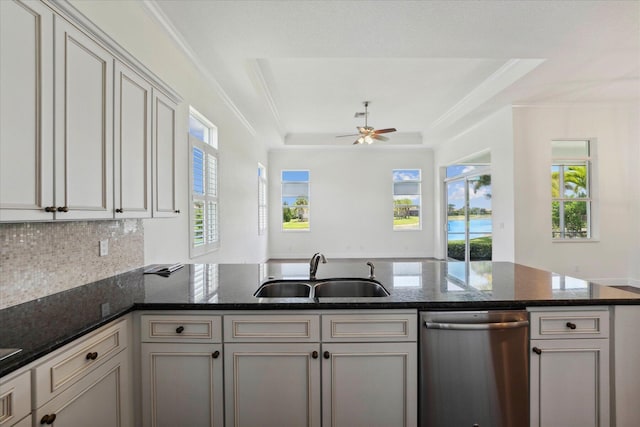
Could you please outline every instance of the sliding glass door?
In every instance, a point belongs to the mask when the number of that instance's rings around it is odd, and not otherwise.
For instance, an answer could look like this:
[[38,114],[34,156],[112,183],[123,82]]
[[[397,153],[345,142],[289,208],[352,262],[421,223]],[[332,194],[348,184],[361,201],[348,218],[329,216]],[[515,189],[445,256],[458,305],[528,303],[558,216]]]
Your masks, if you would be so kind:
[[447,259],[463,261],[491,260],[492,242],[491,176],[488,169],[471,167],[467,165],[457,165],[447,168],[447,178],[445,179],[447,212],[446,217],[446,227]]

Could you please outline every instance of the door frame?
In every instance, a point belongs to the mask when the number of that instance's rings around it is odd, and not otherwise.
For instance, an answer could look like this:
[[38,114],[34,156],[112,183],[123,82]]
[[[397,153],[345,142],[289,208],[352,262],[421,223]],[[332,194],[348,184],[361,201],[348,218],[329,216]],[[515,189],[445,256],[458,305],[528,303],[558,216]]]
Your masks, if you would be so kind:
[[[443,180],[441,181],[442,191],[442,215],[443,245],[443,249],[444,259],[448,261],[448,236],[449,232],[448,227],[448,184],[457,181],[463,181],[465,184],[465,200],[464,204],[465,210],[465,257],[464,262],[470,262],[469,225],[469,192],[468,179],[483,175],[491,175],[491,167],[488,165],[479,165],[475,168],[467,173],[460,174],[452,177],[446,177],[446,168],[455,165],[455,163],[444,167],[445,172]],[[493,237],[493,230],[491,233]]]

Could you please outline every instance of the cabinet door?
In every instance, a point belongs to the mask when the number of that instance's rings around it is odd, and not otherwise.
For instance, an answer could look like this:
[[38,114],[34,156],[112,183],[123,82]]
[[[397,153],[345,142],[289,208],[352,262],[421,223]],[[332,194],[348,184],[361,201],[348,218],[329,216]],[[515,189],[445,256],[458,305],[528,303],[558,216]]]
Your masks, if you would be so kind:
[[58,208],[55,219],[102,219],[113,218],[113,157],[112,123],[113,111],[113,57],[95,42],[63,19],[56,16],[55,23],[55,130],[55,204]]
[[25,417],[30,419],[31,405],[31,374],[30,369],[16,374],[12,374],[7,377],[3,377],[0,383],[0,426],[4,427],[25,425],[24,421]]
[[141,356],[143,425],[156,427],[161,426],[170,427],[223,426],[223,378],[221,344],[143,343],[141,349]]
[[417,426],[417,346],[415,342],[406,343],[388,343],[322,344],[323,356],[322,383],[323,426],[343,427],[358,426],[374,427],[401,426]]
[[605,339],[573,339],[569,340],[531,340],[531,427],[555,426],[572,427],[609,427],[609,342]]
[[[95,427],[132,426],[131,395],[127,352],[123,351],[90,373],[82,380],[42,406],[36,411],[35,420],[36,425],[44,424],[63,427],[70,426],[88,426]],[[50,422],[53,416],[53,423],[47,423],[47,417]]]
[[38,1],[0,1],[0,217],[0,221],[53,220],[53,214],[44,210],[53,204],[53,12]]
[[32,416],[30,415],[28,416],[27,416],[18,422],[16,423],[11,425],[11,427],[32,427]]
[[151,218],[151,85],[137,74],[119,62],[116,62],[115,71],[114,114],[114,127],[115,131],[114,140],[114,205],[116,218]]
[[268,343],[250,344],[240,343],[238,344],[225,344],[225,406],[226,425],[245,427],[319,426],[321,417],[320,412],[320,374],[319,343],[272,344]]
[[179,212],[177,208],[176,199],[175,156],[176,132],[176,105],[167,97],[157,90],[153,90],[153,138],[154,188],[153,217],[175,217]]

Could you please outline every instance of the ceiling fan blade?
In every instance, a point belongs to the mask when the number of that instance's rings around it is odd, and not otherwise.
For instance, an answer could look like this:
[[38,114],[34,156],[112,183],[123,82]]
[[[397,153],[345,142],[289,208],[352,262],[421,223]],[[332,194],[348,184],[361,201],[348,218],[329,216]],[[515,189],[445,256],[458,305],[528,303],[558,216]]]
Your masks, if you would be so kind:
[[394,132],[397,130],[394,128],[389,128],[385,129],[375,130],[374,133],[376,134],[387,133]]
[[353,145],[358,145],[362,143],[360,142],[359,139],[355,140],[353,143]]
[[343,137],[347,137],[358,136],[361,134],[347,134],[345,135],[337,135],[336,138]]
[[371,136],[373,139],[383,141],[387,141],[390,139],[386,137],[379,135],[375,134]]

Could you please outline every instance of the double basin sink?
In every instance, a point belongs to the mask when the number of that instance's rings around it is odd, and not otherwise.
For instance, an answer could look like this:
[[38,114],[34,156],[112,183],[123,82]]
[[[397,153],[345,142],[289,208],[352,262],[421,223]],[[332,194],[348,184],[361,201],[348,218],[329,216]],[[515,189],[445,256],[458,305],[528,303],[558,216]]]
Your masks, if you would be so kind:
[[262,284],[254,294],[255,297],[262,298],[348,298],[371,297],[384,297],[390,295],[388,291],[377,281],[373,279],[361,278],[331,278],[329,279],[305,280],[277,279],[278,280],[270,280]]

